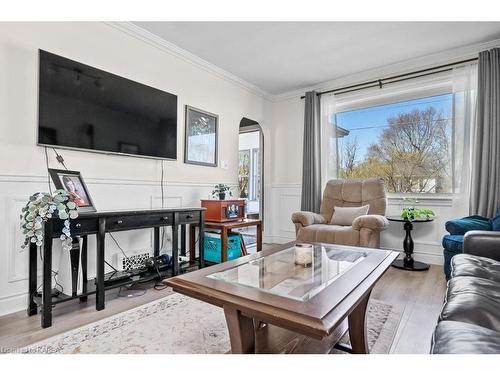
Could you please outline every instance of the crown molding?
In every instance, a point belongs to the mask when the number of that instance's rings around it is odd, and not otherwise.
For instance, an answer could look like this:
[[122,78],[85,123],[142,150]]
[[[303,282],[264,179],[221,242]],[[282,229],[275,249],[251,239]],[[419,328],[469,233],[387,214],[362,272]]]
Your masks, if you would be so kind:
[[305,92],[313,90],[324,91],[335,87],[344,86],[375,79],[385,76],[404,73],[413,70],[428,68],[437,65],[474,57],[481,51],[500,46],[500,39],[468,45],[402,61],[388,65],[351,74],[279,94],[272,94],[211,63],[188,51],[130,22],[105,22],[105,24],[123,32],[161,50],[179,58],[193,65],[247,90],[254,94],[272,102],[278,102],[302,96]]
[[268,100],[273,100],[274,96],[265,91],[253,84],[244,80],[229,72],[170,42],[128,21],[126,22],[104,22],[105,24],[136,38],[150,45],[181,59],[218,77],[224,79],[245,89],[256,95]]
[[385,76],[401,74],[414,70],[430,68],[430,67],[470,58],[477,57],[479,52],[500,46],[500,39],[496,39],[491,41],[478,43],[451,49],[436,53],[401,61],[396,63],[359,72],[340,77],[335,79],[318,83],[314,85],[272,96],[272,101],[277,102],[295,98],[300,98],[305,92],[314,90],[319,91],[324,91],[339,87],[355,84],[361,82],[378,79]]

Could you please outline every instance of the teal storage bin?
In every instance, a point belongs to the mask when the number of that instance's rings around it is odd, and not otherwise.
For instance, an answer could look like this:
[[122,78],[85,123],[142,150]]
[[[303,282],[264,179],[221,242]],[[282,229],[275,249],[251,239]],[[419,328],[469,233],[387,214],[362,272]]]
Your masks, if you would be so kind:
[[[221,241],[220,234],[206,232],[204,238],[204,260],[209,262],[216,263],[221,263]],[[228,239],[227,260],[231,260],[239,258],[241,254],[241,247],[240,238],[239,234],[228,234]]]

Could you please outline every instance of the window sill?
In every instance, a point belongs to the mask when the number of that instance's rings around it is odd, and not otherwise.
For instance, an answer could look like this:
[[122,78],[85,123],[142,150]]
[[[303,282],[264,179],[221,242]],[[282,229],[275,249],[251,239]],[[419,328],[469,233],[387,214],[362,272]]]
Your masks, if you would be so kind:
[[389,193],[387,196],[389,205],[395,205],[402,206],[404,198],[415,198],[419,201],[415,206],[431,206],[452,207],[455,199],[455,195],[450,193],[451,194],[409,194],[399,193],[401,194],[393,193]]

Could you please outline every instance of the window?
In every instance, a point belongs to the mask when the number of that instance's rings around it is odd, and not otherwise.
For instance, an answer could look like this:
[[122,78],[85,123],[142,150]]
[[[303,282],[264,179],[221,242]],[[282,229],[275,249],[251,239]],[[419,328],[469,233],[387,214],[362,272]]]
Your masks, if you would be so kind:
[[380,177],[384,179],[387,191],[391,193],[452,193],[452,168],[451,164],[453,111],[453,94],[447,93],[439,95],[425,97],[336,113],[336,125],[338,172],[340,178],[361,178]]

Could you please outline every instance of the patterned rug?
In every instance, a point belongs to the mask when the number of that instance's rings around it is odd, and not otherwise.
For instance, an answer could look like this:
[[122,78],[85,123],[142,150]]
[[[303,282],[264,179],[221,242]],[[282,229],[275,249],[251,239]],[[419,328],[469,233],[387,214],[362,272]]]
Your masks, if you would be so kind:
[[[177,293],[174,293],[163,298],[127,311],[47,339],[21,349],[21,353],[98,353],[109,354],[130,353],[137,354],[141,353],[186,354],[222,354],[231,351],[223,310],[219,308]],[[386,303],[370,299],[368,311],[368,343],[371,353],[388,353],[395,335],[402,313]],[[342,341],[348,341],[347,337]]]

